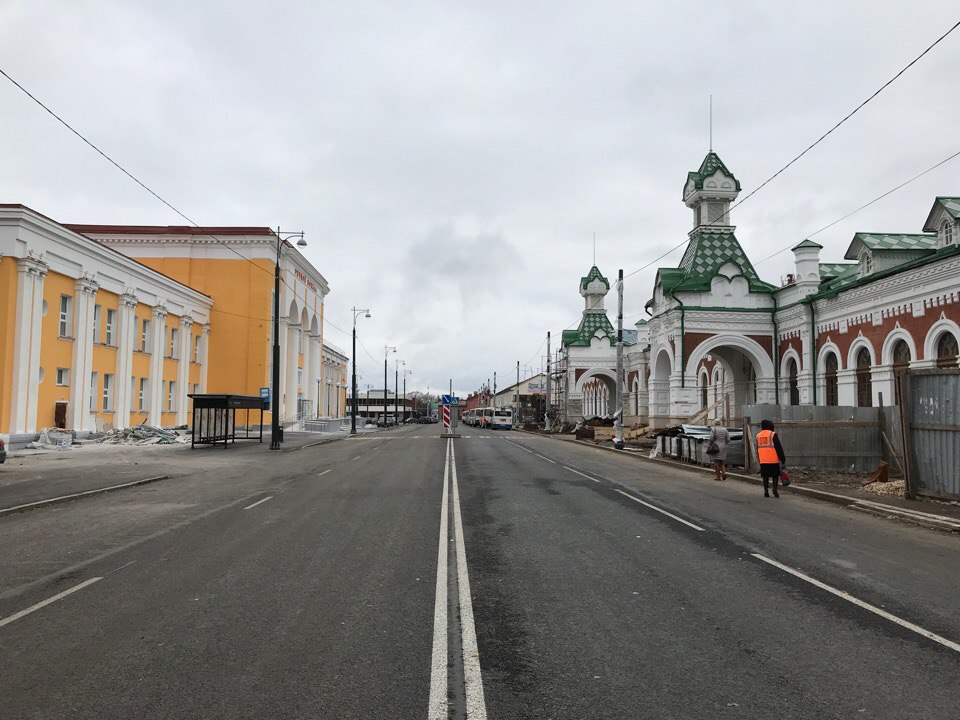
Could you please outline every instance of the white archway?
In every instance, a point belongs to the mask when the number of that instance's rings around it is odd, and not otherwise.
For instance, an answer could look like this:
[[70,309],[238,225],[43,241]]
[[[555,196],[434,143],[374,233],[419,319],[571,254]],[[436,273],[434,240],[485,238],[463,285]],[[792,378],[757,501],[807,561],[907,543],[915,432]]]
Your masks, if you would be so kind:
[[960,342],[960,326],[954,321],[942,317],[938,321],[933,324],[927,333],[924,342],[924,360],[936,362],[937,358],[937,345],[941,335],[945,332],[952,332],[955,338]]
[[828,341],[824,343],[819,352],[817,361],[818,373],[822,375],[826,357],[828,353],[832,352],[836,355],[838,364],[838,370],[844,369],[843,357],[839,348],[834,342],[828,340]]
[[771,379],[775,376],[773,362],[764,348],[756,341],[746,336],[737,334],[724,333],[710,337],[699,344],[692,352],[686,367],[696,369],[701,361],[709,354],[719,356],[725,348],[739,351],[753,363],[758,379]]
[[871,366],[875,366],[878,364],[875,351],[871,342],[865,337],[860,335],[852,342],[848,351],[846,366],[849,368],[857,368],[856,356],[861,348],[866,347],[869,353],[871,361]]
[[881,350],[881,362],[886,365],[890,365],[894,364],[893,351],[898,340],[903,340],[907,345],[910,351],[912,361],[919,360],[914,339],[911,334],[901,327],[896,327],[888,333],[884,340]]

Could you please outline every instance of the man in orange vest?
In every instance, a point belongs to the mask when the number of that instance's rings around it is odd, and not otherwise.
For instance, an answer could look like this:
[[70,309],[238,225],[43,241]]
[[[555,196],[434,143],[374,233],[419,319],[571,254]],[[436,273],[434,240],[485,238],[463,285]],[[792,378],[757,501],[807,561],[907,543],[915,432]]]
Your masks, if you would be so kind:
[[779,497],[778,488],[781,470],[786,461],[784,452],[778,435],[774,429],[774,424],[769,420],[761,420],[761,430],[756,437],[758,459],[760,465],[765,497],[769,497],[769,480],[773,479],[773,497]]

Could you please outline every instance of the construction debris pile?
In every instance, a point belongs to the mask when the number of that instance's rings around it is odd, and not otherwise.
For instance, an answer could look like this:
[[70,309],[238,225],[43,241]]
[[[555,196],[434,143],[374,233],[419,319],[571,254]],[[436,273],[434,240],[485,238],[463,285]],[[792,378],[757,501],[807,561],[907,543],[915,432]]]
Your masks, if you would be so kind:
[[27,447],[31,449],[60,450],[67,450],[71,448],[73,441],[73,437],[71,433],[53,429],[44,428],[41,431],[37,440],[27,444]]
[[139,425],[132,427],[108,431],[97,441],[101,443],[142,446],[160,444],[184,444],[190,441],[188,436],[181,435],[175,430],[167,430],[153,426]]

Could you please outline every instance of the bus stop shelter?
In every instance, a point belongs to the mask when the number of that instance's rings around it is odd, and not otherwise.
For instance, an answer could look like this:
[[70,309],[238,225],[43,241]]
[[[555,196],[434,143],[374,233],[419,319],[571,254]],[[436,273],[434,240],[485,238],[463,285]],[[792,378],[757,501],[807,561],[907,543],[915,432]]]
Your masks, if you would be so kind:
[[[245,440],[257,439],[263,443],[263,413],[268,407],[267,402],[259,396],[221,394],[187,394],[193,400],[193,409],[191,431],[191,449],[198,445],[215,445],[222,442],[225,448],[228,443],[235,443],[238,437],[237,433],[236,416],[238,410],[243,411],[243,435],[238,439]],[[250,410],[259,412],[259,428],[258,435],[252,435],[250,431]]]

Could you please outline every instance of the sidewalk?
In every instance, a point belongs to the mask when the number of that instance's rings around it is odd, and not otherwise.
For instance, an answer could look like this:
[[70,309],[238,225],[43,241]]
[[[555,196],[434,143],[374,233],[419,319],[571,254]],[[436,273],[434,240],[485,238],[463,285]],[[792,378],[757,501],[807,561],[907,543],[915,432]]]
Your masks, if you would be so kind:
[[[858,511],[921,525],[929,528],[960,533],[960,505],[932,500],[908,500],[901,497],[885,496],[854,488],[821,487],[817,484],[802,484],[794,483],[780,491],[836,503]],[[519,431],[533,435],[593,448],[649,463],[661,463],[712,476],[714,469],[666,458],[649,458],[645,452],[616,449],[591,442],[578,440],[572,436],[552,435],[526,431]],[[728,471],[727,478],[760,485],[762,481],[758,475],[754,476]]]

